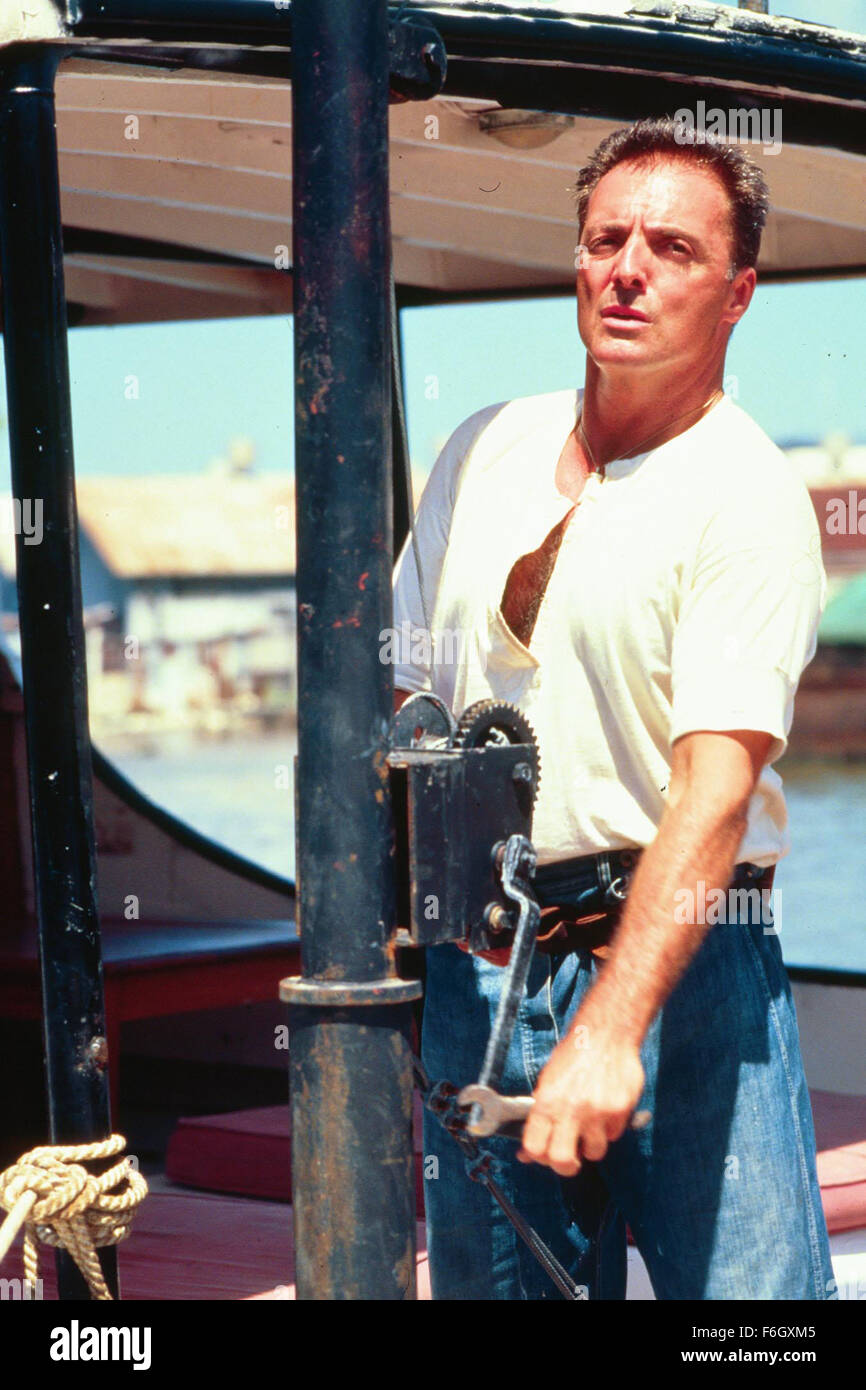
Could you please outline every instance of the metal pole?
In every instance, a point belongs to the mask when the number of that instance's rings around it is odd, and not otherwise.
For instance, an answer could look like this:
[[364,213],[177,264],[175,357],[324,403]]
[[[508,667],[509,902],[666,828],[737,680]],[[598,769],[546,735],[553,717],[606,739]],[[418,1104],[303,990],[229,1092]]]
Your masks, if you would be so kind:
[[419,984],[396,979],[394,964],[393,832],[386,758],[394,673],[379,661],[380,631],[391,624],[389,253],[387,140],[388,40],[386,0],[296,0],[293,10],[293,142],[299,707],[298,810],[298,885],[303,979],[281,983],[281,997],[290,1004],[294,1214],[297,1287],[299,1299],[402,1299],[415,1297],[415,1220],[412,1176],[410,1002],[420,994]]
[[[43,1003],[43,1021],[51,1140],[56,1143],[92,1142],[110,1134],[107,1060],[99,930],[95,894],[95,865],[85,654],[80,585],[53,85],[58,58],[44,49],[32,56],[10,49],[0,70],[0,266],[13,495],[21,511],[21,527],[16,510],[17,581]],[[57,1255],[60,1298],[88,1298],[87,1286],[68,1255]],[[107,1250],[100,1256],[110,1290],[117,1296],[115,1251]]]

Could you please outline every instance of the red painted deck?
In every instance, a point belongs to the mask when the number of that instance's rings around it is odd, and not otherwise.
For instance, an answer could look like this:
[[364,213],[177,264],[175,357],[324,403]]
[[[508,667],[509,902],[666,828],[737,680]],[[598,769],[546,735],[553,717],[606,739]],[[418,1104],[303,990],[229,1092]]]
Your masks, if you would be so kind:
[[[118,1247],[123,1301],[155,1300],[160,1301],[269,1299],[294,1297],[294,1271],[291,1244],[291,1208],[284,1203],[200,1193],[176,1187],[161,1178],[148,1179],[152,1190],[137,1215],[131,1236]],[[40,1265],[44,1299],[56,1299],[54,1252],[41,1246]],[[423,1222],[418,1224],[419,1297],[430,1299]],[[21,1276],[20,1241],[3,1262],[2,1273],[5,1279]]]
[[[181,1186],[162,1176],[149,1179],[150,1193],[137,1216],[131,1237],[118,1248],[124,1301],[229,1301],[251,1299],[290,1299],[295,1297],[289,1188],[289,1107],[274,1107],[181,1122],[168,1151],[179,1176],[233,1186],[267,1181],[280,1200],[224,1195]],[[866,1226],[866,1098],[813,1092],[812,1097],[820,1148],[818,1165],[830,1233]],[[418,1298],[430,1299],[424,1224],[418,1221]],[[42,1256],[43,1297],[56,1297],[53,1251],[46,1250]],[[3,1263],[3,1278],[21,1276],[20,1249],[14,1249]],[[176,1148],[177,1136],[183,1137],[187,1148]],[[416,1130],[416,1149],[420,1154],[420,1130]]]
[[[165,1170],[171,1179],[194,1188],[291,1201],[290,1151],[291,1145],[289,1106],[281,1106],[180,1120],[169,1143]],[[866,1227],[866,1096],[855,1096],[812,1090],[811,1097],[818,1148],[817,1166],[826,1220],[830,1233]],[[416,1093],[414,1123],[416,1210],[419,1220],[424,1214],[422,1116],[420,1100]]]

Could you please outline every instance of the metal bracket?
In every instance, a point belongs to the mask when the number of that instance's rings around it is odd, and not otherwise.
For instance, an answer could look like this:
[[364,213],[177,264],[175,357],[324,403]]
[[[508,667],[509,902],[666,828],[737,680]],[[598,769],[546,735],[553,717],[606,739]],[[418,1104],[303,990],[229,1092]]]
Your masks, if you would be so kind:
[[431,99],[441,91],[446,78],[447,58],[444,42],[436,29],[428,23],[409,18],[398,18],[389,24],[390,100],[394,102]]

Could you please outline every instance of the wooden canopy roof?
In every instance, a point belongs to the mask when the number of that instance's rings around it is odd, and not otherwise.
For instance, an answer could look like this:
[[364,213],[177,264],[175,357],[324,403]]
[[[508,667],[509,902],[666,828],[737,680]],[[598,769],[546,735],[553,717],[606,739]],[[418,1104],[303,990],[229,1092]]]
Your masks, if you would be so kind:
[[[767,175],[773,201],[759,268],[765,278],[866,273],[866,38],[799,21],[674,0],[545,0],[438,0],[422,5],[409,1],[400,14],[420,13],[440,30],[448,55],[448,78],[440,97],[391,107],[391,213],[396,277],[405,299],[568,291],[573,282],[576,235],[571,187],[577,169],[604,134],[638,115],[692,108],[763,112],[773,143],[749,145]],[[55,23],[64,56],[57,79],[57,120],[68,299],[72,323],[102,323],[291,312],[291,17],[258,0],[222,4],[212,12],[215,39],[224,11],[251,17],[235,46],[203,48],[208,7],[151,2],[133,23],[134,0],[127,0],[112,20],[112,0],[79,0],[76,21]],[[35,0],[35,14],[60,0]]]

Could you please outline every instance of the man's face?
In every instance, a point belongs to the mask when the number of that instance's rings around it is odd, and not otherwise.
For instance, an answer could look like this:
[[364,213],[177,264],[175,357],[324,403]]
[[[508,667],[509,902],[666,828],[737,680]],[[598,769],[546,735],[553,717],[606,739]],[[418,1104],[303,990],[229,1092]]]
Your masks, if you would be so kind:
[[590,356],[601,368],[688,368],[716,355],[723,358],[730,325],[738,321],[749,302],[756,277],[752,270],[740,271],[733,281],[727,277],[733,250],[729,199],[722,181],[710,171],[677,158],[619,164],[601,179],[590,197],[581,240],[582,250],[577,282],[579,332]]

